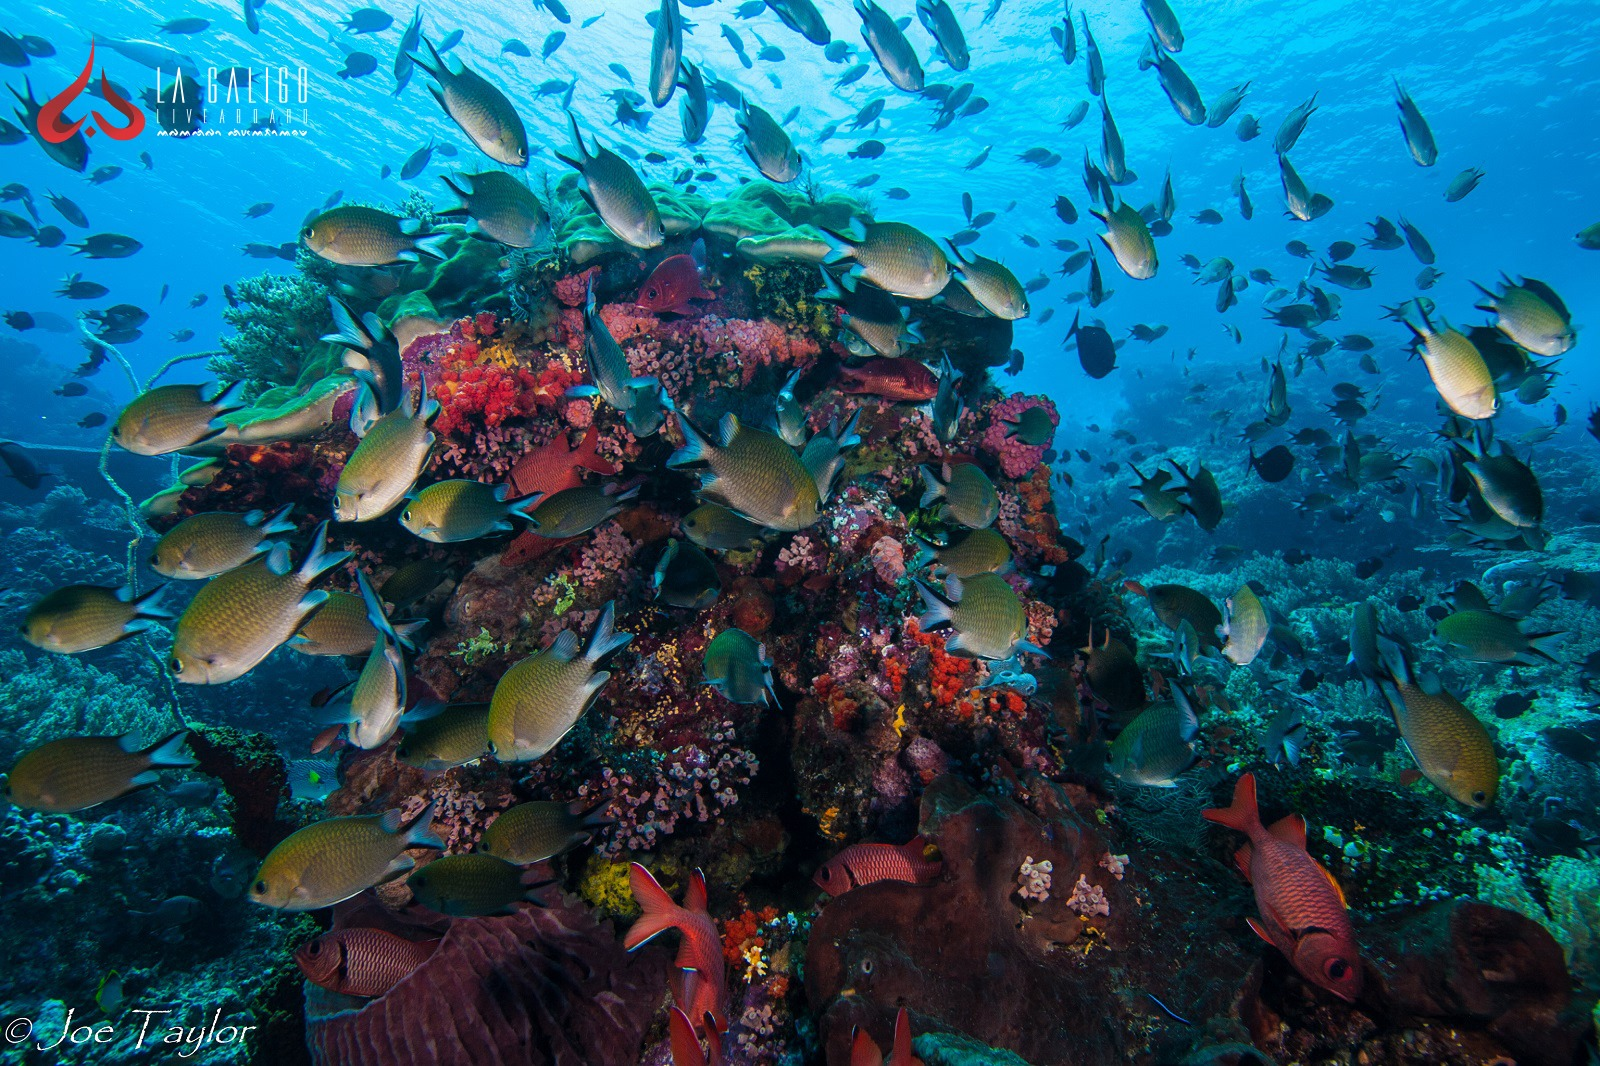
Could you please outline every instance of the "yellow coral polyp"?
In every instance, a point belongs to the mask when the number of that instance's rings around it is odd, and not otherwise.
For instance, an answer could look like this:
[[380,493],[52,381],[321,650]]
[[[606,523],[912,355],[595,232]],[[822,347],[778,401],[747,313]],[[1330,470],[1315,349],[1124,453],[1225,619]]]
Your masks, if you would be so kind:
[[513,345],[502,336],[486,342],[480,342],[477,364],[494,365],[507,369],[515,369],[522,364]]
[[598,911],[609,917],[621,919],[637,916],[640,912],[629,885],[629,864],[625,862],[611,862],[592,855],[586,865],[578,886],[579,895]]

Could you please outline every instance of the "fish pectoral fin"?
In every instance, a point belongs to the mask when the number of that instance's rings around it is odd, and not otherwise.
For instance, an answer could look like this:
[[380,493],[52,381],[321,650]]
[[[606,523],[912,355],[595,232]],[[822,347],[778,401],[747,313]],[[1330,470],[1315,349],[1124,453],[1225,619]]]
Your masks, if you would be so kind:
[[402,854],[390,862],[377,882],[384,883],[398,878],[410,872],[415,866],[415,860],[409,856]]
[[1247,918],[1247,923],[1260,939],[1272,946],[1277,947],[1276,942],[1262,923],[1256,919],[1252,918]]

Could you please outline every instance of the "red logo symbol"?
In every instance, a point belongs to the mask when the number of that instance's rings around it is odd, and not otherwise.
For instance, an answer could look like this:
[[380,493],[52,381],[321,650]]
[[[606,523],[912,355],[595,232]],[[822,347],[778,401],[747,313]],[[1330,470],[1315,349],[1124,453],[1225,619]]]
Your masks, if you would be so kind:
[[[64,123],[63,112],[87,87],[91,79],[94,56],[94,46],[92,40],[89,57],[81,73],[68,88],[50,100],[39,109],[36,124],[39,135],[47,141],[58,144],[66,141],[79,133],[88,119],[81,119],[70,124]],[[98,111],[91,111],[96,127],[115,140],[129,140],[139,135],[145,127],[145,117],[136,105],[120,95],[111,85],[102,66],[101,73],[101,96],[128,120],[125,126],[115,126]],[[94,126],[83,132],[92,136],[97,130]]]

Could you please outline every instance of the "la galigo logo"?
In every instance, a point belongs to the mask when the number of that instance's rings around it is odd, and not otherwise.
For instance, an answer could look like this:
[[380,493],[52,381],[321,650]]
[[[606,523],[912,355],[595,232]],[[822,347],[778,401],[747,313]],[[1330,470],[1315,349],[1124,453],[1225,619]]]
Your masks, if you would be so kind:
[[50,143],[61,144],[82,132],[87,136],[93,136],[98,130],[114,140],[125,141],[135,138],[144,130],[146,121],[141,109],[115,91],[102,66],[101,73],[100,96],[127,120],[126,125],[116,126],[97,110],[90,112],[95,125],[84,128],[89,119],[85,118],[70,123],[64,122],[64,110],[89,86],[94,62],[94,45],[91,40],[88,60],[80,74],[64,91],[52,98],[39,109],[36,124],[38,135]]

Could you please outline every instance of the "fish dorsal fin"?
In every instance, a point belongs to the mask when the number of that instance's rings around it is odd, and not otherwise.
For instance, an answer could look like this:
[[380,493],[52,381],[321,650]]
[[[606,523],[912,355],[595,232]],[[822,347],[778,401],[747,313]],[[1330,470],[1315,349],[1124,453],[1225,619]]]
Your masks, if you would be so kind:
[[549,656],[559,662],[571,662],[577,655],[580,647],[578,635],[571,630],[563,630],[555,639],[546,651]]
[[1268,833],[1279,840],[1293,845],[1302,850],[1306,850],[1306,824],[1304,818],[1297,814],[1291,814],[1267,826]]
[[720,446],[724,448],[729,447],[739,434],[741,427],[740,421],[736,415],[730,412],[724,415],[719,423],[719,438]]
[[1345,894],[1342,887],[1333,875],[1323,866],[1317,862],[1317,868],[1322,875],[1328,882],[1334,891],[1342,907],[1348,909],[1348,905]]
[[268,570],[276,576],[283,576],[289,573],[292,568],[292,561],[289,544],[283,542],[277,542],[265,556],[265,564]]

